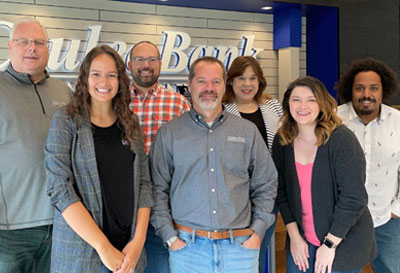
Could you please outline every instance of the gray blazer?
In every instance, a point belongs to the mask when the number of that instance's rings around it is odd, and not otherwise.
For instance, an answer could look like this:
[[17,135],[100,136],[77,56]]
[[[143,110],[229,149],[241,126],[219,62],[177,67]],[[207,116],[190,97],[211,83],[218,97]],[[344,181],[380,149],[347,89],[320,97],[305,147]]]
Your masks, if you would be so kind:
[[[88,272],[101,272],[101,261],[95,250],[75,233],[65,221],[61,213],[70,205],[78,201],[82,202],[98,226],[102,228],[103,216],[101,190],[99,177],[95,155],[93,136],[90,122],[87,116],[68,119],[65,110],[58,110],[53,117],[45,146],[45,164],[47,184],[47,192],[51,200],[51,204],[55,206],[51,267],[51,272],[79,273]],[[134,235],[138,208],[153,206],[153,194],[150,180],[147,157],[145,154],[143,141],[141,138],[139,145],[134,147],[135,156],[134,163],[134,206],[131,239]],[[136,267],[137,272],[142,272],[146,263],[144,250]]]

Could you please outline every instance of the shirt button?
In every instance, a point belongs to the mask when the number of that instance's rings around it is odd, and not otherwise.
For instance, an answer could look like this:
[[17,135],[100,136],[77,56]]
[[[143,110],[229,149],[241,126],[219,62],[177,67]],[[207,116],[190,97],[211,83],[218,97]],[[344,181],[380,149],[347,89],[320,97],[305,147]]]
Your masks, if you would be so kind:
[[215,191],[214,187],[213,189],[211,189],[212,192],[216,192]]
[[212,133],[214,131],[210,130],[209,129],[209,133]]
[[211,153],[214,149],[212,148],[210,148]]
[[214,172],[214,169],[212,168],[209,170],[212,172]]
[[216,210],[213,210],[213,214],[216,214]]

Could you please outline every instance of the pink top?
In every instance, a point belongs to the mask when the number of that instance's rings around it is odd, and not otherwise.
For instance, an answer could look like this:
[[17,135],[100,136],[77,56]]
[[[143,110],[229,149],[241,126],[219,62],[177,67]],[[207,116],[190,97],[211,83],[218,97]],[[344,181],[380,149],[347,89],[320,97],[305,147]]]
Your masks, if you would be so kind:
[[296,166],[297,174],[299,182],[301,194],[302,210],[302,217],[304,234],[307,241],[312,244],[316,246],[320,246],[321,244],[315,232],[313,215],[312,200],[311,187],[312,175],[313,163],[308,164],[303,166],[301,163],[296,162]]

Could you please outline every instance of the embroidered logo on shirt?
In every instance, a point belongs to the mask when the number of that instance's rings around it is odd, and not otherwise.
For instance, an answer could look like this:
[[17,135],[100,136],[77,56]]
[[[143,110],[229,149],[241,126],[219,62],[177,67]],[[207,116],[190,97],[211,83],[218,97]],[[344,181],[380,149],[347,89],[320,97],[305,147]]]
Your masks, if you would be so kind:
[[246,142],[245,138],[241,137],[229,136],[227,137],[228,141],[233,142],[237,142],[246,143]]

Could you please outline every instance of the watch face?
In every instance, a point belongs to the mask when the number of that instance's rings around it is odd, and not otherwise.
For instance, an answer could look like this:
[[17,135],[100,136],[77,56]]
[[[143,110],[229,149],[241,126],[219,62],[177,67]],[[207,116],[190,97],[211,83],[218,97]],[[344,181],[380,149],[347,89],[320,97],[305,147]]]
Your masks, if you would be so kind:
[[323,243],[329,248],[333,248],[334,247],[334,243],[328,239],[326,237]]

